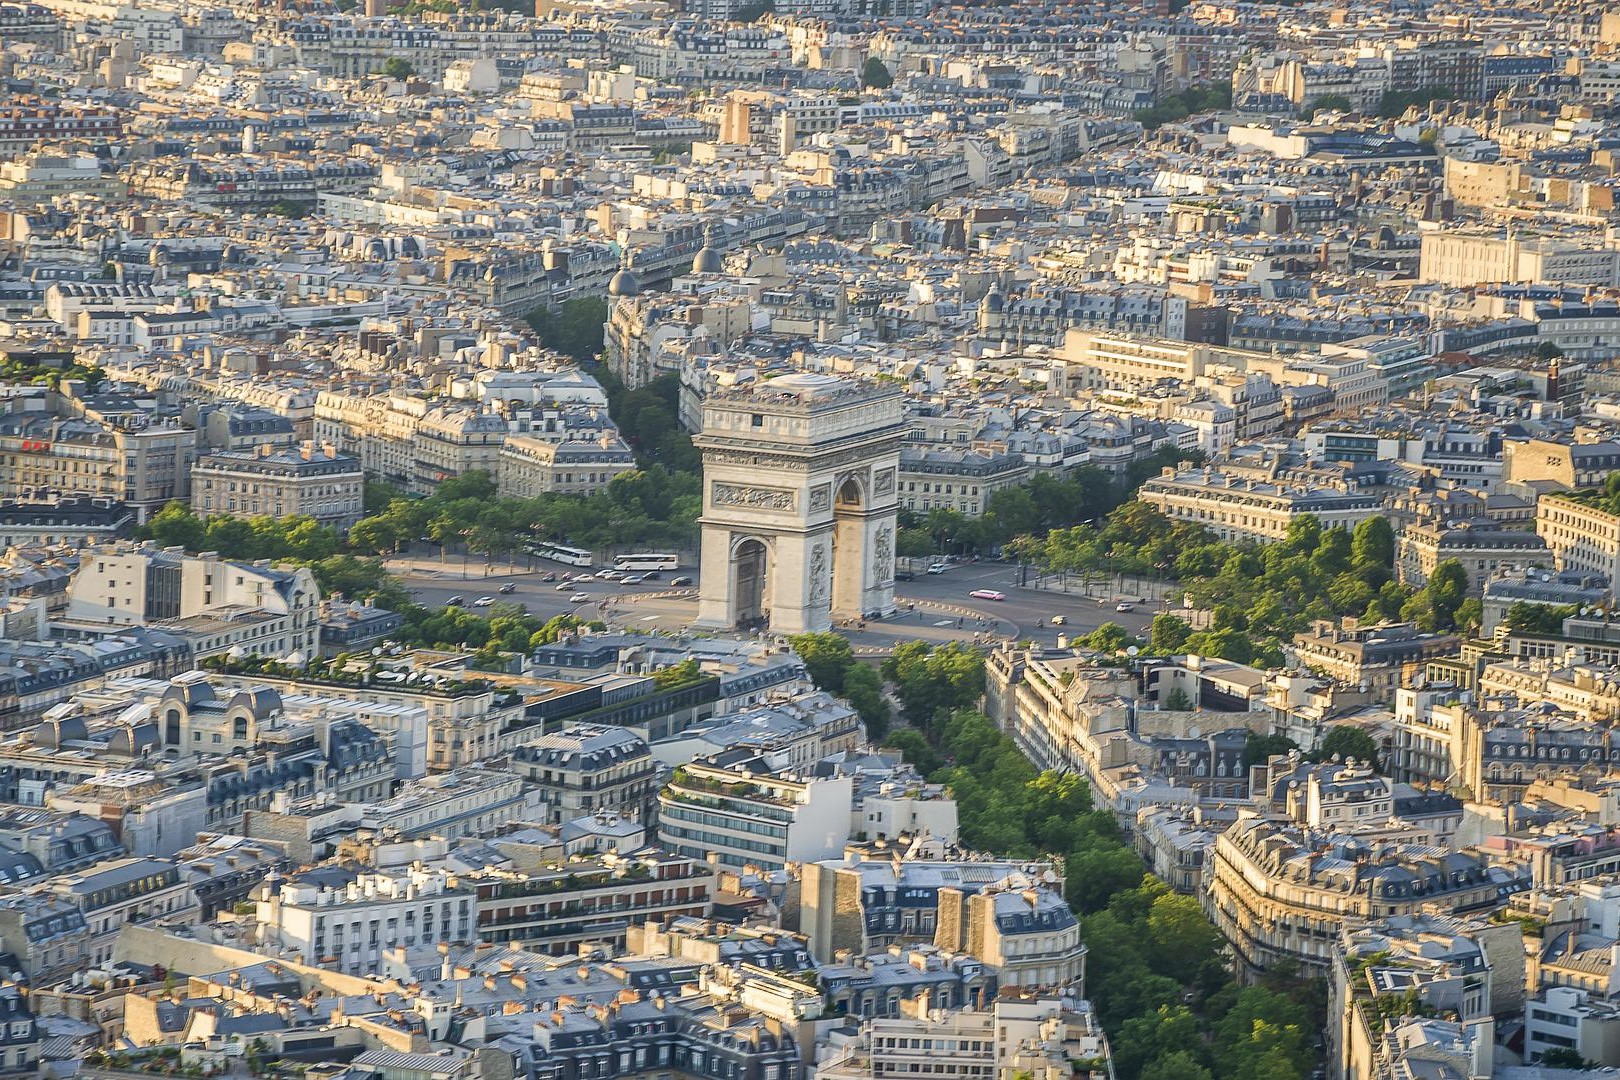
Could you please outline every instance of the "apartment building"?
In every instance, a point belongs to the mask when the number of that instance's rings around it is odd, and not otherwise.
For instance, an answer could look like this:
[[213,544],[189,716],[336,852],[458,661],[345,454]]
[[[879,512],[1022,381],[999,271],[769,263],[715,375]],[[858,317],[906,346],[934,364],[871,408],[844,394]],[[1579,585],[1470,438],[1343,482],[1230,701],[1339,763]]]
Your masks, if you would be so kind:
[[475,893],[478,939],[556,956],[577,956],[582,945],[608,943],[617,951],[624,948],[628,928],[643,926],[649,919],[667,925],[679,920],[707,918],[711,912],[717,872],[701,860],[668,855],[649,848],[624,856],[610,854],[569,860],[553,869],[527,874],[483,874],[466,878]]
[[331,444],[338,453],[358,459],[363,473],[397,484],[412,494],[429,495],[440,482],[480,470],[498,479],[502,466],[501,450],[508,436],[508,423],[500,415],[458,405],[435,406],[426,399],[403,394],[353,395],[337,391],[321,391],[316,398],[313,422],[314,437],[322,444]]
[[1397,534],[1395,567],[1399,581],[1415,588],[1424,586],[1441,562],[1456,560],[1468,574],[1468,595],[1481,596],[1486,582],[1505,571],[1550,566],[1553,558],[1545,540],[1533,533],[1499,528],[1488,521],[1460,522],[1453,526],[1437,523],[1410,523]]
[[995,976],[998,987],[1083,992],[1087,949],[1081,940],[1079,923],[1061,894],[1018,874],[972,894],[950,887],[940,889],[935,946],[955,952],[965,952],[982,962]]
[[1598,576],[1612,586],[1620,580],[1620,516],[1606,510],[1595,500],[1572,494],[1552,493],[1542,496],[1536,504],[1536,533],[1544,542],[1554,565],[1558,570],[1579,572]]
[[160,920],[172,925],[194,921],[200,913],[196,894],[176,863],[168,859],[129,858],[103,863],[51,880],[51,891],[79,909],[90,932],[84,959],[97,967],[111,961],[123,925]]
[[69,900],[46,890],[31,890],[0,896],[0,941],[16,963],[16,968],[34,985],[51,985],[83,969],[93,937],[82,911]]
[[321,524],[346,529],[362,517],[364,474],[358,459],[338,452],[329,444],[318,448],[308,441],[298,448],[280,448],[264,443],[251,450],[220,451],[203,455],[191,469],[191,509],[202,518],[224,515],[243,518],[309,516]]
[[430,775],[406,783],[390,796],[384,793],[373,801],[354,806],[354,824],[373,830],[390,829],[408,837],[440,836],[452,839],[490,835],[508,822],[536,820],[541,809],[539,793],[529,788],[519,775],[494,769],[470,768],[454,772]]
[[1324,619],[1316,622],[1311,630],[1295,635],[1293,644],[1300,663],[1343,686],[1362,688],[1391,701],[1398,687],[1409,685],[1428,661],[1455,655],[1459,644],[1458,636],[1418,631],[1412,624],[1393,622],[1361,627],[1353,618],[1336,623]]
[[418,866],[406,870],[363,872],[320,866],[288,877],[269,877],[253,896],[259,947],[267,953],[286,956],[301,963],[360,975],[380,970],[384,950],[445,941],[472,941],[476,932],[475,892],[440,872]]
[[1308,514],[1314,516],[1324,529],[1336,526],[1351,530],[1363,520],[1383,513],[1383,499],[1375,493],[1326,487],[1304,480],[1295,482],[1204,467],[1184,469],[1169,468],[1143,484],[1137,496],[1170,518],[1202,525],[1224,540],[1269,542],[1284,539],[1294,519]]
[[549,493],[589,496],[605,489],[614,478],[636,469],[635,457],[629,447],[619,436],[606,434],[595,440],[555,441],[532,435],[509,435],[501,445],[498,456],[497,484],[502,496],[532,498]]
[[1071,1080],[1101,1080],[1112,1075],[1106,1038],[1088,1002],[1072,996],[1039,992],[1005,991],[986,1007],[955,1010],[937,1008],[931,998],[901,1005],[898,1016],[865,1018],[852,1045],[840,1046],[816,1067],[816,1080],[913,1080],[920,1076],[945,1076],[967,1080],[991,1080],[1011,1076],[1062,1076]]
[[[1524,945],[1518,924],[1489,923],[1485,919],[1422,914],[1378,918],[1367,925],[1345,926],[1335,944],[1328,979],[1327,1060],[1338,1076],[1382,1079],[1399,1075],[1482,1076],[1491,1074],[1493,1016],[1517,1013],[1524,1008]],[[1416,1019],[1395,1021],[1393,1026],[1425,1024],[1423,1031],[1392,1031],[1380,1014],[1378,999],[1398,992],[1416,999],[1418,1016],[1450,1015],[1452,1022]]]
[[122,133],[122,118],[117,110],[95,107],[72,106],[40,101],[32,104],[17,104],[0,111],[0,156],[13,157],[43,143],[59,144],[64,142],[83,141],[93,144],[111,145]]
[[1574,442],[1534,439],[1511,439],[1503,443],[1503,480],[1516,483],[1549,481],[1567,489],[1601,488],[1609,476],[1620,467],[1620,444],[1609,441],[1597,441],[1579,437]]
[[1050,863],[947,856],[939,844],[918,840],[909,849],[846,855],[842,858],[808,861],[801,865],[799,879],[800,926],[816,958],[830,963],[840,950],[862,955],[892,945],[934,940],[938,925],[941,891],[949,888],[967,897],[1018,874],[1038,879],[1061,891],[1061,883]]
[[1467,288],[1490,282],[1552,282],[1609,287],[1620,284],[1620,252],[1553,237],[1529,237],[1495,233],[1483,234],[1438,229],[1422,234],[1419,280]]
[[36,545],[54,546],[60,544],[75,547],[107,543],[126,535],[135,525],[134,513],[123,503],[109,496],[51,494],[26,498],[0,499],[0,548]]
[[159,549],[148,541],[95,552],[83,560],[71,584],[64,620],[86,633],[106,633],[118,627],[159,626],[188,640],[198,659],[238,648],[268,656],[318,655],[320,591],[307,567],[278,568],[265,559],[253,563],[226,561],[207,553],[193,557],[176,548]]
[[604,811],[634,819],[646,820],[657,793],[657,765],[644,739],[625,728],[580,724],[541,737],[511,751],[509,768],[540,788],[546,805],[545,821],[560,823]]
[[500,452],[508,433],[506,421],[498,414],[456,409],[434,409],[423,416],[413,435],[414,456],[412,478],[412,493],[429,494],[438,483],[476,471],[484,472],[492,478],[500,475]]
[[930,447],[905,444],[901,449],[897,497],[904,508],[922,513],[935,508],[951,509],[970,517],[983,516],[992,495],[999,490],[1019,484],[1028,478],[1030,470],[1023,456],[997,447],[956,448],[952,447]]
[[1611,997],[1601,997],[1586,990],[1562,986],[1549,988],[1525,1004],[1525,1053],[1528,1060],[1535,1060],[1552,1049],[1574,1051],[1584,1060],[1609,1070],[1620,1065],[1620,1004]]
[[1086,390],[1147,388],[1168,380],[1191,383],[1204,373],[1210,362],[1212,347],[1203,344],[1156,337],[1104,334],[1081,330],[1070,330],[1065,335],[1061,353],[1065,366],[1065,385],[1070,392]]
[[45,491],[110,498],[127,504],[142,522],[173,499],[186,499],[195,448],[196,433],[180,426],[157,423],[126,428],[110,422],[74,417],[60,417],[25,411],[0,417],[0,492],[0,496],[19,497]]
[[796,774],[776,774],[750,751],[732,751],[692,762],[676,770],[658,798],[659,844],[672,853],[713,861],[724,867],[779,869],[787,863],[828,858],[840,853],[851,832],[852,777],[815,778]]
[[1403,845],[1382,839],[1371,845],[1346,832],[1319,833],[1289,822],[1241,810],[1238,820],[1216,840],[1209,869],[1206,909],[1247,972],[1260,974],[1292,961],[1305,976],[1327,975],[1337,937],[1346,919],[1409,915],[1434,910],[1452,914],[1486,910],[1497,905],[1499,883],[1482,857],[1461,852],[1441,853],[1426,845]]

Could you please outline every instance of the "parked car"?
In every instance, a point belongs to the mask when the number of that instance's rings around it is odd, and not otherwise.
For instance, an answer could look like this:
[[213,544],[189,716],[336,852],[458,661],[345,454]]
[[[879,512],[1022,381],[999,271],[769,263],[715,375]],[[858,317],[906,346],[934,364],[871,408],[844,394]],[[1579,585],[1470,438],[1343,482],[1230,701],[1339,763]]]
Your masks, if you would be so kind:
[[491,607],[495,602],[495,597],[488,595],[478,597],[473,603],[473,606],[481,607]]
[[447,599],[445,603],[447,607],[456,607],[465,605],[465,601],[463,597],[459,595],[454,595]]
[[1006,598],[1004,593],[998,591],[987,589],[972,590],[968,595],[973,598],[996,601],[1002,601]]
[[575,604],[588,602],[590,599],[590,595],[583,593],[576,593],[570,597],[570,602]]
[[502,585],[498,588],[498,593],[508,595],[514,593],[517,587],[516,583],[509,582]]
[[692,577],[683,575],[672,579],[670,583],[673,586],[690,586],[695,582]]

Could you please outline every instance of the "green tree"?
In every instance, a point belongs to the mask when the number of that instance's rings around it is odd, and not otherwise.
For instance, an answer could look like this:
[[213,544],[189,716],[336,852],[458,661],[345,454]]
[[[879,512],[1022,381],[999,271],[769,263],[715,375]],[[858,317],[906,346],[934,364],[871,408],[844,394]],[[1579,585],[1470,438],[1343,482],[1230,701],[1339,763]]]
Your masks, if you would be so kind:
[[944,763],[922,732],[916,729],[904,728],[890,733],[883,745],[888,748],[900,751],[904,759],[909,762],[924,776],[930,776],[938,771]]
[[1130,849],[1118,844],[1087,846],[1071,854],[1066,861],[1066,899],[1078,913],[1101,912],[1118,893],[1139,887],[1146,873],[1141,861]]
[[1511,604],[1500,621],[1511,630],[1533,634],[1558,635],[1562,633],[1564,619],[1577,615],[1579,610],[1576,605],[1551,605],[1516,601]]
[[1299,748],[1297,744],[1287,736],[1271,734],[1263,735],[1251,732],[1246,738],[1244,756],[1245,771],[1257,765],[1263,765],[1271,756],[1288,753]]
[[1183,1005],[1162,1006],[1155,1011],[1131,1018],[1118,1027],[1110,1036],[1116,1075],[1123,1077],[1149,1075],[1145,1070],[1149,1063],[1181,1055],[1189,1062],[1196,1062],[1191,1049],[1203,1046],[1203,1036],[1198,1020]]
[[1587,1060],[1575,1049],[1563,1047],[1555,1047],[1540,1053],[1539,1064],[1547,1068],[1556,1068],[1582,1070],[1594,1070],[1597,1066],[1592,1062]]
[[1213,1074],[1196,1060],[1191,1053],[1185,1050],[1175,1050],[1152,1060],[1139,1074],[1139,1080],[1214,1080]]
[[1132,116],[1148,130],[1200,113],[1231,108],[1231,84],[1215,83],[1198,85],[1163,99],[1151,108],[1137,110]]
[[599,296],[581,296],[565,301],[555,309],[543,306],[532,310],[527,318],[544,346],[582,361],[592,360],[601,352],[605,327],[609,314],[608,300]]
[[1344,95],[1329,94],[1318,96],[1307,103],[1300,114],[1303,119],[1312,119],[1318,111],[1330,111],[1344,113],[1348,113],[1353,111],[1352,103]]
[[899,645],[882,664],[882,676],[894,685],[905,716],[915,725],[922,726],[931,722],[939,712],[970,706],[983,694],[984,674],[982,656],[978,651],[960,642],[951,642],[935,647],[919,640]]
[[1177,686],[1172,688],[1162,699],[1162,706],[1169,711],[1178,711],[1182,712],[1189,711],[1193,708],[1193,702],[1185,691],[1181,687]]
[[363,513],[369,517],[387,512],[395,501],[407,499],[406,493],[397,486],[380,480],[369,479],[364,482],[363,493]]
[[1032,533],[1039,527],[1041,516],[1029,488],[1024,485],[1017,485],[999,490],[990,496],[986,506],[985,519],[992,526],[997,539],[1004,540],[1017,536]]
[[1355,759],[1359,762],[1371,765],[1375,770],[1379,768],[1379,756],[1376,742],[1365,730],[1351,725],[1338,725],[1330,729],[1312,756],[1317,761],[1330,761],[1336,756],[1341,760]]
[[1399,117],[1412,107],[1422,107],[1426,109],[1433,103],[1448,104],[1456,95],[1454,89],[1448,86],[1431,85],[1408,91],[1388,90],[1381,95],[1377,109],[1378,116],[1389,118]]
[[1222,946],[1222,939],[1204,913],[1197,900],[1191,897],[1167,891],[1153,899],[1146,921],[1148,936],[1148,958],[1155,972],[1172,977],[1185,986],[1192,983],[1204,959],[1214,954]]
[[1190,653],[1208,657],[1216,657],[1243,664],[1249,664],[1255,659],[1256,651],[1254,644],[1247,635],[1236,629],[1201,631],[1191,635],[1186,642],[1186,649]]
[[402,80],[411,78],[416,73],[413,65],[406,59],[397,56],[388,58],[380,72],[389,78]]
[[874,56],[868,58],[862,68],[861,81],[864,88],[886,89],[892,86],[893,78],[889,68],[878,58]]
[[1176,616],[1167,614],[1157,614],[1152,620],[1150,632],[1149,651],[1157,655],[1170,655],[1182,653],[1191,634],[1191,628],[1186,621]]
[[162,547],[179,546],[190,552],[200,551],[206,535],[206,526],[202,520],[196,517],[185,503],[176,501],[168,504],[147,522],[147,531],[154,542]]
[[1425,587],[1433,609],[1436,628],[1444,630],[1452,629],[1457,625],[1456,616],[1458,609],[1467,597],[1468,574],[1457,559],[1450,559],[1439,562]]
[[847,639],[837,633],[823,632],[798,635],[789,639],[789,644],[804,663],[812,681],[818,688],[837,695],[844,694],[846,674],[856,662],[852,649]]
[[1130,634],[1118,623],[1108,620],[1081,639],[1085,646],[1107,654],[1112,655],[1127,647],[1133,640]]
[[891,707],[883,692],[882,681],[876,670],[868,664],[856,662],[846,670],[844,680],[843,695],[860,716],[865,725],[868,741],[880,744],[888,732],[891,720]]
[[1395,542],[1393,529],[1387,517],[1375,516],[1366,519],[1356,525],[1351,538],[1351,565],[1358,570],[1377,568],[1388,570],[1393,567]]

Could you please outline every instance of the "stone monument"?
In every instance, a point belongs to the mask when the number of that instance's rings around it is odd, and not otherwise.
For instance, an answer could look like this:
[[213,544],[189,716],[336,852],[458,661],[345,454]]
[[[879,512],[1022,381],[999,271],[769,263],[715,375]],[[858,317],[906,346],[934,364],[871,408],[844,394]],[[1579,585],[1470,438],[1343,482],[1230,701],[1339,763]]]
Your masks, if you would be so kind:
[[696,626],[715,629],[769,629],[789,634],[826,630],[835,622],[892,613],[899,457],[904,421],[903,397],[898,389],[855,379],[795,373],[745,388],[717,392],[704,401],[702,431],[693,438],[704,460],[700,598]]

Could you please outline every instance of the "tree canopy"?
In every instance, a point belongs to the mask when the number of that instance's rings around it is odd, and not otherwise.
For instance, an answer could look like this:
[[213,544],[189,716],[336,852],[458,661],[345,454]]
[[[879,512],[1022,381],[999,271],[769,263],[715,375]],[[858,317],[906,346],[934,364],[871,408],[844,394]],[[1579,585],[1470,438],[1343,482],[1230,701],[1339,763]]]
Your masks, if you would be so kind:
[[1312,756],[1316,760],[1322,761],[1354,759],[1358,762],[1369,765],[1376,770],[1380,767],[1378,747],[1372,736],[1362,728],[1341,724],[1330,729]]
[[1143,501],[1132,500],[1117,507],[1097,524],[1055,528],[1043,538],[1019,541],[1019,553],[1051,571],[1086,576],[1123,574],[1174,579],[1194,606],[1213,613],[1211,625],[1196,632],[1177,616],[1156,615],[1147,644],[1148,651],[1161,655],[1189,652],[1245,663],[1274,665],[1281,662],[1283,646],[1315,620],[1351,615],[1373,622],[1413,615],[1435,629],[1448,629],[1476,613],[1465,604],[1466,574],[1459,589],[1455,570],[1435,571],[1439,582],[1424,590],[1421,604],[1406,612],[1414,591],[1393,581],[1394,541],[1386,520],[1365,521],[1352,533],[1338,527],[1324,529],[1312,514],[1296,518],[1283,540],[1268,544],[1223,541],[1196,523],[1171,520]]
[[1148,130],[1200,113],[1230,108],[1232,103],[1231,86],[1225,83],[1213,83],[1194,86],[1163,98],[1154,106],[1136,111],[1132,116]]
[[861,74],[862,86],[866,88],[886,89],[892,86],[893,78],[889,69],[878,57],[869,57],[864,63]]
[[536,331],[542,345],[582,361],[594,360],[603,348],[605,325],[610,314],[607,299],[599,296],[583,296],[570,299],[554,308],[547,306],[537,307],[528,314],[527,320]]

